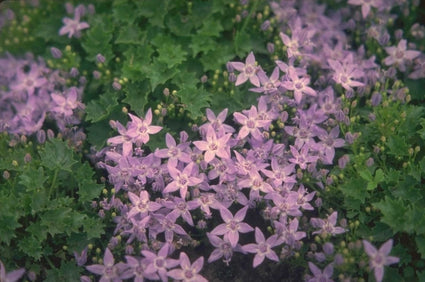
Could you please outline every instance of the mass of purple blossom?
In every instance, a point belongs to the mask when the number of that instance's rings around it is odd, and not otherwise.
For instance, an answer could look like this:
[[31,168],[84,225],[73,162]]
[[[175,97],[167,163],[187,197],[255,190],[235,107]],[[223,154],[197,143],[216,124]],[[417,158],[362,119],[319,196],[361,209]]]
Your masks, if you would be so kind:
[[[129,112],[126,126],[118,121],[109,122],[118,134],[108,139],[108,146],[97,154],[98,166],[107,172],[109,182],[114,188],[113,196],[100,201],[100,217],[113,208],[116,212],[114,233],[104,253],[103,263],[86,265],[87,251],[75,254],[78,264],[100,277],[100,281],[119,281],[131,278],[135,281],[160,280],[207,281],[200,273],[205,261],[209,263],[220,260],[229,265],[235,252],[251,256],[254,269],[266,260],[278,262],[294,255],[306,239],[317,234],[323,237],[338,236],[349,231],[345,218],[335,210],[323,218],[317,217],[322,201],[317,192],[333,181],[329,174],[330,166],[345,167],[350,159],[339,150],[358,137],[356,132],[342,132],[338,124],[350,124],[349,111],[342,106],[340,92],[348,96],[361,95],[400,71],[411,78],[425,78],[425,55],[401,37],[392,47],[389,43],[390,36],[380,24],[393,16],[388,12],[397,1],[375,1],[348,0],[352,6],[330,12],[323,6],[310,1],[289,1],[271,2],[272,11],[281,23],[280,39],[286,48],[286,56],[276,60],[269,73],[257,62],[253,51],[243,60],[228,62],[229,78],[237,86],[250,83],[248,95],[259,95],[258,102],[247,109],[229,114],[227,108],[216,113],[206,108],[206,122],[198,127],[198,138],[190,141],[188,132],[180,132],[179,138],[168,133],[165,137],[166,148],[147,149],[146,143],[163,128],[156,125],[151,108],[141,118]],[[0,130],[21,135],[36,135],[41,144],[47,138],[43,126],[47,120],[53,121],[61,134],[70,136],[80,143],[85,137],[79,127],[84,107],[82,100],[84,80],[77,86],[68,86],[66,79],[74,75],[49,68],[43,59],[29,55],[19,59],[10,55],[0,59],[0,83],[7,86],[0,88]],[[374,56],[368,56],[363,45],[353,51],[348,44],[347,31],[373,16],[377,21],[367,32],[380,43],[386,54],[381,67]],[[306,281],[332,281],[333,267],[341,263],[341,254],[335,253],[333,243],[325,243],[322,252],[317,251],[308,264],[310,272]],[[377,281],[382,281],[385,266],[399,262],[398,258],[389,256],[393,241],[386,241],[378,251],[367,239],[362,242]],[[84,7],[70,9],[70,17],[65,17],[59,34],[78,38],[90,24],[79,19],[87,13]],[[194,229],[203,230],[212,250],[206,257],[190,259],[187,253],[177,250],[184,246],[196,245],[198,241],[191,236]],[[127,243],[125,260],[112,256],[119,237]],[[7,274],[1,263],[0,281],[16,281],[22,274],[20,270]],[[262,220],[272,228],[271,236],[247,215],[260,213]],[[270,135],[270,128],[283,127],[280,139]],[[332,262],[322,270],[316,264],[326,258],[333,257]],[[348,22],[341,20],[356,9],[362,12]],[[372,104],[380,104],[380,93],[372,93]],[[61,50],[52,49],[53,58],[61,58]],[[396,99],[406,99],[399,93],[389,93]],[[83,276],[81,281],[90,281],[89,276]],[[133,251],[141,245],[141,253]]]

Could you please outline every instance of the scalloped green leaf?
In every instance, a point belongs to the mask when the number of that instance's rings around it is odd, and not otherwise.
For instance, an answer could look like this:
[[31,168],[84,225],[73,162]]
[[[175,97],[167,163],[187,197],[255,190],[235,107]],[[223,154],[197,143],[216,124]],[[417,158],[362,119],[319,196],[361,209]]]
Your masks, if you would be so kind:
[[145,113],[144,109],[147,104],[149,100],[150,89],[148,81],[144,80],[146,81],[140,82],[129,83],[125,86],[124,91],[126,94],[126,98],[122,101],[130,105],[130,109],[140,116],[141,116]]
[[105,17],[96,17],[93,23],[87,31],[82,41],[82,45],[85,51],[89,54],[88,59],[94,62],[96,59],[97,54],[102,54],[105,58],[105,65],[113,58],[113,54],[112,49],[110,42],[113,36],[113,30],[112,19]]
[[184,105],[186,109],[191,115],[192,118],[195,119],[204,115],[204,109],[209,106],[212,99],[212,94],[207,91],[203,89],[200,89],[189,87],[177,91],[176,96],[180,98],[180,100]]
[[154,91],[158,85],[166,83],[168,80],[172,78],[180,72],[180,70],[176,68],[168,68],[166,64],[160,62],[156,59],[155,58],[153,62],[151,65],[147,65],[143,66],[143,70],[144,74],[148,77],[150,82],[152,91]]
[[96,122],[104,119],[110,116],[111,112],[118,106],[118,96],[116,92],[106,91],[105,93],[101,94],[99,98],[95,100],[92,100],[86,104],[86,119],[89,121]]
[[74,153],[63,140],[53,139],[46,143],[43,151],[40,152],[41,164],[46,167],[52,170],[58,169],[66,171],[72,172],[71,167],[77,162],[74,158]]

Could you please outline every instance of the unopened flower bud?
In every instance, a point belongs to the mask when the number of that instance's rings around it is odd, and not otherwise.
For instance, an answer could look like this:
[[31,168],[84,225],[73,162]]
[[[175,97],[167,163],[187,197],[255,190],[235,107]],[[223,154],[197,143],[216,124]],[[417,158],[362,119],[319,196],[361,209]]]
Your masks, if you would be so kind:
[[399,29],[397,29],[394,33],[394,34],[396,41],[398,41],[402,39],[403,37],[403,30]]
[[37,142],[41,144],[43,144],[46,140],[46,133],[43,129],[39,129],[41,130],[37,131],[36,136]]
[[3,172],[3,177],[6,181],[7,180],[10,178],[10,172],[6,170],[4,171]]
[[96,80],[99,79],[100,79],[101,75],[101,73],[99,71],[95,70],[94,72],[93,70],[93,76]]
[[372,158],[368,158],[366,162],[366,166],[369,167],[373,165],[374,163],[374,159]]
[[227,62],[226,65],[227,70],[229,73],[233,73],[234,72],[234,68],[232,63],[231,62]]
[[51,49],[50,50],[53,57],[53,58],[58,59],[62,57],[62,53],[59,49],[55,47],[51,47]]
[[232,71],[229,75],[229,82],[233,82],[232,83],[236,81],[237,77],[236,76]]
[[328,256],[333,254],[334,250],[334,245],[332,243],[328,242],[323,245],[323,249],[324,253]]
[[316,253],[315,252],[314,256],[317,262],[322,262],[326,260],[326,257],[324,253],[320,252]]
[[371,98],[371,102],[372,106],[377,106],[381,103],[382,99],[382,95],[380,93],[377,92],[373,93],[373,94]]
[[55,136],[54,132],[50,129],[48,129],[47,132],[47,136],[48,140],[50,140],[54,138]]
[[91,15],[94,15],[95,13],[95,6],[93,4],[89,4],[87,8],[88,9],[88,13]]
[[340,159],[339,157],[338,164],[338,165],[340,169],[344,169],[350,160],[349,156],[347,155],[343,155]]
[[25,154],[24,158],[24,162],[27,163],[29,163],[32,159],[31,155],[28,153],[26,154]]
[[261,28],[263,31],[267,30],[270,26],[270,22],[271,21],[267,20],[262,23]]
[[113,89],[117,91],[121,90],[121,85],[118,81],[114,81],[112,85],[112,87],[115,88]]
[[85,84],[87,81],[86,77],[85,76],[81,76],[79,79],[79,83],[81,84]]
[[98,63],[104,63],[105,61],[105,57],[102,55],[101,54],[97,54],[96,59]]
[[275,48],[274,44],[269,42],[268,44],[267,42],[267,49],[269,53],[274,53]]
[[163,93],[164,96],[167,97],[170,95],[170,92],[168,88],[164,88]]
[[73,67],[72,69],[71,67],[70,73],[71,77],[75,77],[79,75],[79,72],[77,68]]

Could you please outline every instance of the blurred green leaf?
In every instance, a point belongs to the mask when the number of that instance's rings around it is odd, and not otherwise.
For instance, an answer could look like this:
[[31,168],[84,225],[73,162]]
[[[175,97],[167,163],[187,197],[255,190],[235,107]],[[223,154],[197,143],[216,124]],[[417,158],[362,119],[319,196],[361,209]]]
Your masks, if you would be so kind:
[[58,169],[66,171],[72,172],[71,167],[77,162],[74,158],[73,151],[67,145],[64,141],[57,139],[53,139],[46,143],[43,151],[40,152],[41,161],[42,165],[52,170]]
[[129,83],[124,87],[124,91],[126,94],[126,98],[122,101],[130,105],[130,110],[134,111],[137,115],[141,116],[145,113],[144,109],[147,104],[149,100],[150,89],[148,81],[144,80],[146,81],[140,82]]
[[24,171],[24,173],[19,176],[20,181],[19,182],[19,183],[27,188],[26,191],[29,192],[35,191],[42,188],[45,182],[48,178],[48,176],[45,176],[44,173],[43,167],[39,166],[38,169],[31,167]]
[[97,100],[91,100],[86,106],[86,119],[89,121],[96,122],[104,119],[110,116],[111,112],[118,106],[118,95],[116,92],[108,91],[101,95]]

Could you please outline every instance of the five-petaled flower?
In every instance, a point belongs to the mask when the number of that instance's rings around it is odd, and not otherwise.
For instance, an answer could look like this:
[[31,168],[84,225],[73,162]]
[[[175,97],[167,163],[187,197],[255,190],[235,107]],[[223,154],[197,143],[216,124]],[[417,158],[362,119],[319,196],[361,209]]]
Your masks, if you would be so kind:
[[207,141],[194,141],[193,144],[200,150],[205,152],[204,156],[204,160],[209,163],[217,156],[221,158],[230,159],[230,146],[227,144],[231,136],[231,133],[224,134],[224,130],[220,130],[219,136],[214,129],[212,125],[208,126],[205,139]]
[[383,244],[378,250],[369,242],[363,239],[363,245],[365,251],[369,257],[369,262],[370,268],[374,270],[374,275],[377,282],[381,282],[383,278],[384,274],[384,266],[400,262],[399,261],[399,258],[393,256],[389,256],[392,248],[393,242],[392,238]]
[[197,177],[193,176],[193,171],[195,163],[191,162],[181,171],[173,166],[168,164],[168,171],[170,175],[174,180],[168,184],[163,191],[163,193],[170,193],[179,190],[181,198],[185,199],[187,191],[189,186],[193,186],[197,185],[203,181],[202,179]]
[[248,211],[248,205],[241,209],[233,216],[227,208],[223,207],[219,210],[224,223],[217,226],[212,230],[211,235],[224,235],[224,238],[227,238],[233,248],[236,247],[239,240],[239,233],[246,233],[250,232],[254,230],[251,226],[244,222],[243,221],[246,215],[247,209]]
[[340,234],[346,232],[345,228],[335,226],[337,222],[337,218],[338,214],[335,210],[331,215],[329,215],[327,219],[313,218],[311,219],[311,223],[313,227],[320,228],[322,229],[313,232],[312,234],[334,235]]
[[199,274],[199,271],[202,269],[204,261],[204,257],[199,257],[192,265],[186,253],[181,252],[179,257],[180,265],[181,269],[175,269],[168,271],[167,275],[173,279],[180,280],[186,282],[206,282],[209,281]]
[[114,262],[114,258],[109,248],[106,248],[104,255],[103,260],[104,265],[97,264],[93,265],[86,266],[86,269],[91,272],[98,275],[101,275],[100,282],[107,282],[112,281],[117,282],[122,280],[120,277],[121,271],[122,273],[125,269],[125,264],[121,263],[122,262],[115,264]]
[[130,123],[127,127],[128,127],[126,134],[133,140],[131,141],[137,145],[135,146],[140,146],[147,143],[149,140],[149,134],[155,134],[159,132],[163,127],[151,125],[152,121],[152,112],[151,108],[149,108],[144,118],[140,118],[136,116],[129,113],[129,115],[132,121]]
[[400,41],[396,47],[394,46],[387,47],[386,46],[385,51],[390,55],[383,60],[384,64],[388,66],[392,65],[396,65],[401,71],[405,71],[406,69],[405,63],[409,60],[412,60],[419,56],[421,53],[420,51],[412,50],[407,50],[407,42],[405,39],[401,40]]
[[245,64],[241,62],[231,62],[232,67],[237,70],[240,71],[239,75],[237,77],[235,85],[237,86],[242,84],[244,83],[249,79],[250,82],[257,87],[260,87],[260,81],[257,75],[259,68],[256,64],[255,57],[253,53],[254,52],[250,52],[246,59]]
[[255,268],[263,262],[266,257],[271,260],[278,262],[279,258],[276,253],[271,249],[279,244],[275,237],[270,237],[266,240],[264,235],[257,226],[255,229],[255,236],[256,244],[253,243],[245,245],[241,248],[250,253],[256,253],[253,262],[253,267]]
[[80,14],[79,12],[75,12],[74,17],[73,19],[66,17],[62,20],[65,25],[59,31],[59,35],[63,35],[68,34],[69,39],[73,36],[77,38],[81,37],[81,30],[86,29],[90,27],[88,23],[86,22],[80,22]]

